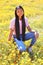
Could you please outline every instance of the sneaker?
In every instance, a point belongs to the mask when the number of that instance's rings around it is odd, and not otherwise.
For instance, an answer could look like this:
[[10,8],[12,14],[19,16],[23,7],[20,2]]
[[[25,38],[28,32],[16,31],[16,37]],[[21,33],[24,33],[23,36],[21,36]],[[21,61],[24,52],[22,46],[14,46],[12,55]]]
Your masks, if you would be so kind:
[[30,56],[32,62],[34,59],[34,55],[33,51],[31,52],[29,52],[29,56]]
[[27,50],[31,59],[32,62],[34,59],[34,54],[32,50],[33,49],[29,47]]

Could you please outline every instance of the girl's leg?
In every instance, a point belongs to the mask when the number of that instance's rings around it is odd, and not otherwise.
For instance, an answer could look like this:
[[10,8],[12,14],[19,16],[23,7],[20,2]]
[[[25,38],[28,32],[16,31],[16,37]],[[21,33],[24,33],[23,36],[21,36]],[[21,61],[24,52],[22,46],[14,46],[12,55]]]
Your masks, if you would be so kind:
[[27,40],[32,39],[30,45],[30,47],[29,45],[27,49],[30,53],[32,51],[32,47],[36,41],[39,36],[38,32],[31,32],[26,34],[25,35],[25,40]]
[[25,40],[33,39],[31,41],[31,45],[32,45],[36,42],[35,33],[33,32],[28,32],[30,33],[26,33],[25,36]]
[[25,36],[25,40],[27,40],[32,39],[30,45],[27,49],[29,50],[27,51],[32,51],[32,47],[36,41],[35,33],[33,32],[29,32],[31,33],[26,33]]
[[15,43],[16,41],[17,46],[20,51],[21,52],[26,50],[26,47],[22,40],[18,40],[17,38],[14,38]]
[[34,60],[34,54],[32,50],[32,47],[36,41],[37,37],[38,39],[39,34],[35,32],[34,34],[34,32],[30,32],[30,33],[25,34],[25,40],[33,39],[31,41],[31,42],[30,46],[27,48],[27,52],[28,51],[30,55],[31,61]]

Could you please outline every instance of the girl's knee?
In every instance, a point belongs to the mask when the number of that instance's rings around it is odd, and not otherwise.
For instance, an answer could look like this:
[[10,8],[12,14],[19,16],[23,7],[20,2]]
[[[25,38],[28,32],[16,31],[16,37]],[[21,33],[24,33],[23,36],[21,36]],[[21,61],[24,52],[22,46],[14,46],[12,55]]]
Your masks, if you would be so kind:
[[39,33],[37,32],[35,32],[35,38],[37,39],[39,37]]

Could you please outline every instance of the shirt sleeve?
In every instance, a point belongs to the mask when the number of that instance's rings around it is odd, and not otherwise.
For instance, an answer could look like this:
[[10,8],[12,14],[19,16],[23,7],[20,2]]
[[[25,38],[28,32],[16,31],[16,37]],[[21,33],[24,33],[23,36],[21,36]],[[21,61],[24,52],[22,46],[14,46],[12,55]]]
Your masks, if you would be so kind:
[[29,25],[27,16],[25,19],[26,27],[30,26]]
[[13,18],[10,22],[10,24],[9,29],[10,29],[14,30],[15,24],[15,20]]

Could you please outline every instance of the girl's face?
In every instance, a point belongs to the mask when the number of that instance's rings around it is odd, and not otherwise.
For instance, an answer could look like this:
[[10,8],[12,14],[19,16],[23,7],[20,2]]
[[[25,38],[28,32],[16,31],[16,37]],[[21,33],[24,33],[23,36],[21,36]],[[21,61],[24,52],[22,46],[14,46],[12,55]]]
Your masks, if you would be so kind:
[[17,11],[16,12],[19,18],[22,17],[23,13],[24,13],[22,9],[17,9]]

